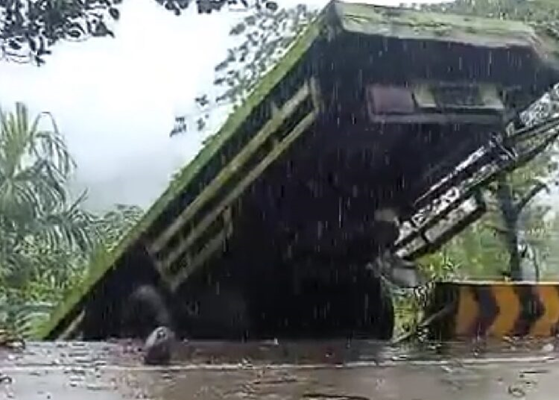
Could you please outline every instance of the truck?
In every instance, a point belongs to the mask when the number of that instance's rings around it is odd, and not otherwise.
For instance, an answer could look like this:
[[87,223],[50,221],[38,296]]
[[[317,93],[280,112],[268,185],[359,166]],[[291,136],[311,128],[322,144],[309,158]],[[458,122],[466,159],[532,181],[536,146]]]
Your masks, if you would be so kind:
[[39,330],[40,339],[100,339],[125,336],[124,319],[131,297],[140,287],[154,288],[163,300],[179,334],[192,338],[217,339],[355,337],[386,339],[392,335],[395,320],[392,299],[374,261],[386,257],[406,264],[436,250],[485,212],[484,189],[500,174],[510,172],[531,160],[556,138],[556,120],[532,127],[523,127],[517,115],[559,81],[559,40],[547,30],[517,22],[334,1],[323,10],[197,156],[175,178],[134,229],[125,236],[115,250],[96,255],[85,281],[72,292]]

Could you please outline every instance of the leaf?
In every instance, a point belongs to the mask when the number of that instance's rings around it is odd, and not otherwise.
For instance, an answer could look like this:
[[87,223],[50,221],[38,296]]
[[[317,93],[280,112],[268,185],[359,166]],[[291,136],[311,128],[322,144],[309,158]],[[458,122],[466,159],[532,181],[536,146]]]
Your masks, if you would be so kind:
[[101,37],[106,36],[110,36],[114,37],[114,34],[111,32],[103,21],[99,21],[96,25],[94,29],[93,35]]
[[68,30],[68,35],[73,38],[78,38],[82,35],[81,34],[78,30],[70,30],[69,32]]
[[13,50],[20,50],[22,47],[18,40],[10,40],[8,43],[9,47]]
[[113,7],[109,9],[109,13],[111,17],[115,20],[119,20],[120,16],[120,11],[116,8]]
[[250,16],[246,17],[244,21],[247,26],[251,26],[255,25],[256,21],[256,17],[253,15],[254,16]]
[[241,22],[233,27],[230,31],[229,34],[233,36],[236,36],[241,34],[246,30],[246,26],[245,24]]
[[38,65],[36,66],[40,66],[44,64],[45,62],[43,58],[38,55],[37,54],[34,58],[35,62]]
[[206,123],[203,118],[199,118],[198,120],[197,118],[197,129],[199,130],[203,130],[205,128],[206,124]]
[[199,105],[203,107],[208,105],[209,103],[208,97],[207,95],[203,95],[198,97],[194,99]]
[[224,70],[228,66],[230,62],[229,60],[225,60],[214,67],[214,71],[217,72]]
[[37,46],[35,40],[34,41],[31,37],[28,41],[30,49],[32,52],[36,52],[37,50]]
[[277,11],[278,9],[278,4],[274,1],[267,1],[265,4],[265,6],[268,10],[273,11]]

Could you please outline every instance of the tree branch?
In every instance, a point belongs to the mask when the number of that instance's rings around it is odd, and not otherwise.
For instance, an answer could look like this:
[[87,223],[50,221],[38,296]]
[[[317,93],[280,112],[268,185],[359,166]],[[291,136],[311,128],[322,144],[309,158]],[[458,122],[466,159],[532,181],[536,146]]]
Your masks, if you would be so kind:
[[539,182],[532,187],[515,205],[516,214],[520,214],[530,201],[536,196],[543,190],[549,191],[548,186],[542,182]]

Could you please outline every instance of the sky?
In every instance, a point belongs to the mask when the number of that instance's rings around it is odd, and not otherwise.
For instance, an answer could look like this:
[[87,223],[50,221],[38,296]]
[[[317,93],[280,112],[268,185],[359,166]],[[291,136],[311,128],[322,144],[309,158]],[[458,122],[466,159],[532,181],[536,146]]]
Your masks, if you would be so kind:
[[[223,12],[210,15],[198,15],[193,8],[179,18],[165,10],[153,0],[127,0],[122,5],[121,19],[115,26],[115,38],[94,39],[78,43],[64,43],[55,47],[45,66],[23,65],[0,61],[0,105],[10,108],[15,101],[24,101],[34,112],[51,111],[65,137],[78,165],[76,180],[77,188],[88,188],[90,206],[97,209],[110,207],[113,203],[126,203],[148,207],[165,189],[173,172],[184,165],[200,151],[204,134],[191,130],[182,136],[168,137],[176,114],[194,111],[194,97],[208,90],[213,80],[213,67],[223,59],[232,40],[228,35],[230,27],[246,14],[242,12]],[[399,5],[401,0],[378,0],[369,2],[385,5]],[[310,6],[323,7],[327,0],[310,0],[305,3]],[[281,6],[295,5],[301,1],[295,0],[279,0]],[[219,124],[224,118],[217,118]]]

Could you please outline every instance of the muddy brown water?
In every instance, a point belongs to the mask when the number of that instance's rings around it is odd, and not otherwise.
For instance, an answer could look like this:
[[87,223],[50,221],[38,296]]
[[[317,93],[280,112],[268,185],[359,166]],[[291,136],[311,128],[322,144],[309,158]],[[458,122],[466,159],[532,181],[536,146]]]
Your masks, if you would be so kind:
[[59,342],[29,343],[23,351],[0,350],[0,399],[106,400],[137,399],[185,400],[192,399],[208,400],[212,399],[383,400],[478,400],[486,399],[495,400],[517,398],[555,400],[559,395],[559,345],[554,341],[451,344],[445,345],[399,346],[363,341],[349,342],[245,343],[186,343],[178,346],[172,365],[168,367],[147,367],[142,365],[140,343],[123,341],[108,343]]

